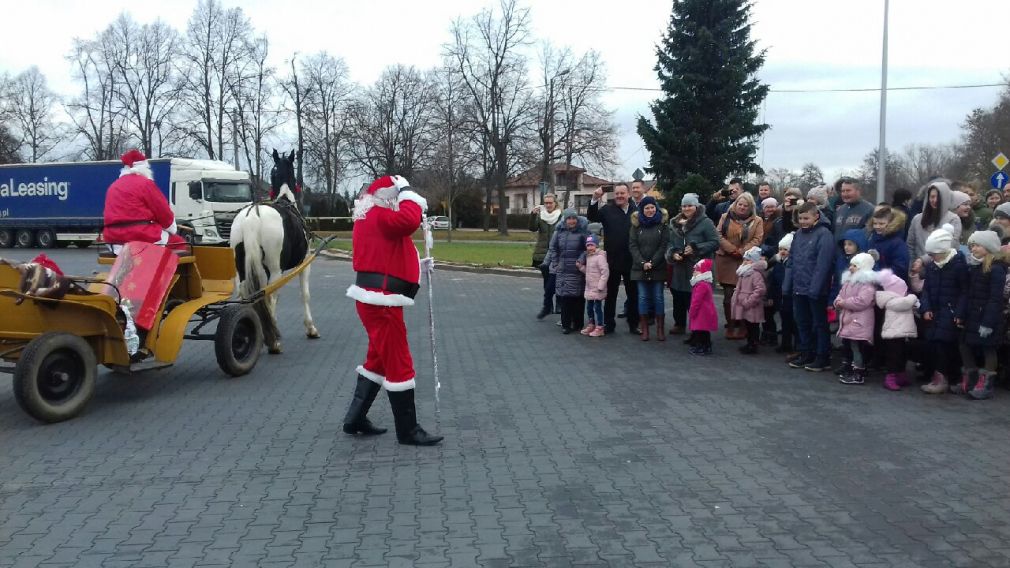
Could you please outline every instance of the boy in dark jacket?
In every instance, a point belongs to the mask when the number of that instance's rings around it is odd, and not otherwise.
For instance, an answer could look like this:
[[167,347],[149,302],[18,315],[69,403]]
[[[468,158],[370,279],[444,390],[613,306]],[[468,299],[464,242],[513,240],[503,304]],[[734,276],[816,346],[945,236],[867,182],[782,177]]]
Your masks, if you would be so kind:
[[834,264],[835,247],[834,238],[827,219],[822,215],[815,203],[807,202],[798,208],[799,231],[795,234],[791,249],[792,269],[791,278],[794,317],[797,323],[800,345],[800,354],[789,362],[789,366],[815,372],[826,371],[830,365],[830,337],[827,319],[828,296]]

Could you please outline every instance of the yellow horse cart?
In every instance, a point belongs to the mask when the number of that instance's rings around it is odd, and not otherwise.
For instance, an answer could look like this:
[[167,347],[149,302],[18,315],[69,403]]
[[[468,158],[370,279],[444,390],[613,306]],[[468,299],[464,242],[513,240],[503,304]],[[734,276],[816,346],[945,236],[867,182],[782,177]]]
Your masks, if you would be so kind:
[[[0,265],[0,372],[13,373],[13,390],[18,404],[30,415],[43,422],[52,423],[72,418],[81,412],[93,396],[99,364],[118,372],[131,374],[171,366],[176,360],[184,340],[213,340],[218,364],[227,375],[242,376],[255,367],[264,343],[262,317],[265,295],[274,293],[298,274],[316,258],[322,244],[297,267],[263,289],[252,298],[242,300],[233,297],[236,272],[234,251],[226,247],[194,246],[181,254],[156,322],[146,334],[140,347],[146,357],[131,356],[127,346],[124,317],[117,292],[105,280],[106,274],[79,281],[88,286],[57,300],[23,294],[19,291],[20,273],[11,266]],[[113,265],[115,256],[100,255],[98,264]],[[203,328],[216,321],[216,329],[209,333]]]

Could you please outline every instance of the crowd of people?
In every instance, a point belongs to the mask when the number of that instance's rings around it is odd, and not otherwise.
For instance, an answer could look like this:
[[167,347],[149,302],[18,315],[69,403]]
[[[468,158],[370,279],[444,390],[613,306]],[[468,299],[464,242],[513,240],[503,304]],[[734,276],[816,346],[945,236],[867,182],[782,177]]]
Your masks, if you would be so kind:
[[[920,373],[921,390],[927,394],[956,393],[975,399],[992,398],[996,380],[1010,381],[1010,190],[981,192],[972,184],[937,177],[914,193],[898,188],[891,202],[874,205],[865,199],[859,181],[849,178],[803,192],[790,187],[779,193],[769,182],[758,185],[756,199],[736,177],[704,205],[696,194],[685,194],[673,216],[643,190],[641,182],[616,185],[609,201],[602,187],[597,189],[584,217],[572,208],[560,212],[555,195],[548,194],[531,215],[530,230],[539,233],[532,264],[543,273],[544,297],[538,320],[559,312],[561,332],[597,338],[615,333],[618,318],[625,317],[630,333],[663,342],[667,333],[683,337],[691,355],[706,356],[713,353],[712,335],[720,329],[714,289],[721,289],[725,339],[744,341],[738,351],[751,356],[768,347],[785,356],[787,367],[815,372],[833,370],[843,384],[864,384],[872,371],[882,371],[884,388],[896,391],[912,384],[907,370],[912,363]],[[617,315],[617,295],[623,280],[627,300],[623,313]],[[664,288],[670,290],[672,325],[667,331]],[[841,354],[832,368],[833,344]]]

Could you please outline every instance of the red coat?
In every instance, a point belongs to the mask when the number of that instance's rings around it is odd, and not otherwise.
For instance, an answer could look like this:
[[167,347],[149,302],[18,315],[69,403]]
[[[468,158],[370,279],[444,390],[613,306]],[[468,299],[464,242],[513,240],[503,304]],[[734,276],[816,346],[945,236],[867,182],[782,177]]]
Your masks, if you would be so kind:
[[[132,241],[155,243],[162,239],[162,231],[170,228],[175,222],[175,217],[166,198],[153,181],[140,174],[131,174],[118,178],[108,189],[105,200],[103,239],[107,243],[122,244]],[[115,226],[121,223],[137,223],[121,226]]]
[[[375,204],[362,219],[355,221],[352,234],[353,268],[356,272],[370,272],[388,275],[418,285],[420,278],[419,254],[410,236],[421,226],[423,210],[426,204],[423,198],[410,190],[400,193],[398,211]],[[391,294],[380,289],[359,287],[353,284],[347,291],[348,296],[360,302],[380,306],[407,306],[415,304],[412,299],[403,295]]]
[[711,281],[701,281],[694,284],[692,289],[690,306],[689,311],[689,331],[706,331],[713,332],[719,329],[718,318],[713,296],[713,289]]

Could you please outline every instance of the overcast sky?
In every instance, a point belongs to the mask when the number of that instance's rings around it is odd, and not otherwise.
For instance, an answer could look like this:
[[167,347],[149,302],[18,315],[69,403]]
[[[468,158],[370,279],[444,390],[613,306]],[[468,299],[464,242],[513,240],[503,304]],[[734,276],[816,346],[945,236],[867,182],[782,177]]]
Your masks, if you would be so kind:
[[[492,2],[485,0],[418,1],[414,0],[223,0],[225,7],[240,5],[259,31],[268,33],[274,63],[280,65],[296,51],[305,54],[325,50],[345,59],[355,82],[371,85],[385,66],[398,62],[427,68],[437,64],[453,18],[474,14]],[[773,90],[879,88],[884,0],[755,0],[752,35],[768,53],[761,75]],[[1008,71],[1010,4],[1004,0],[891,0],[889,87],[999,83]],[[804,162],[816,162],[830,176],[857,167],[866,153],[878,144],[879,93],[770,93],[763,118],[771,127],[756,157],[762,166],[799,169]],[[600,51],[608,69],[610,88],[656,89],[654,48],[669,20],[670,0],[542,0],[531,4],[534,36],[580,52],[592,48]],[[124,10],[143,23],[160,18],[183,32],[196,0],[89,0],[34,0],[27,2],[4,1],[4,49],[0,50],[0,70],[13,74],[37,64],[58,93],[76,92],[65,58],[74,37],[91,38]],[[963,117],[974,108],[995,104],[999,88],[892,91],[888,96],[888,146],[896,150],[910,143],[942,143],[956,140]],[[636,116],[649,113],[648,104],[658,92],[614,89],[604,99],[615,111],[621,133],[619,178],[628,178],[635,168],[647,166],[648,155],[635,131]],[[986,22],[993,22],[994,32],[986,32]]]

